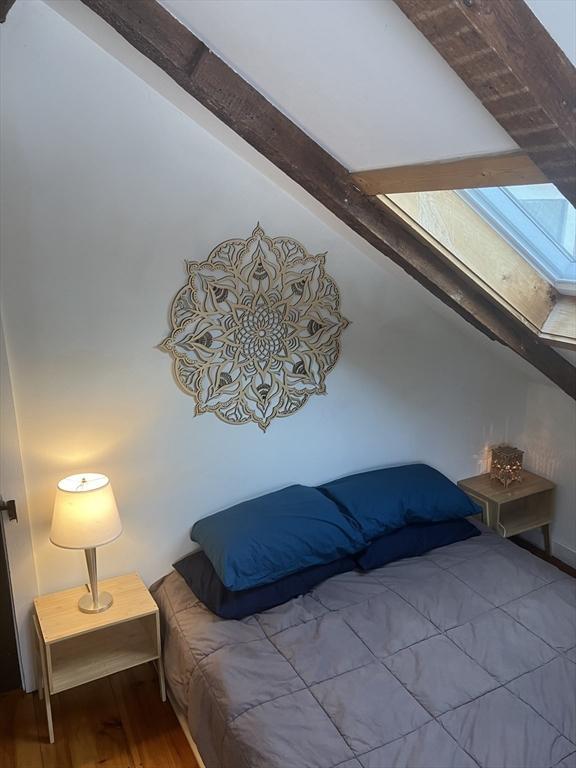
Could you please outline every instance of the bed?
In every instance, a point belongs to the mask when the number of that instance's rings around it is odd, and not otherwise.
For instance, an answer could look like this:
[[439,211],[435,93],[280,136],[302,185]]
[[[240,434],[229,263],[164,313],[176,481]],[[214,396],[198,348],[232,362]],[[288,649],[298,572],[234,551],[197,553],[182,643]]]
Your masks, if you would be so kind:
[[308,593],[275,608],[239,621],[223,620],[207,610],[175,571],[167,575],[152,589],[162,615],[166,677],[177,708],[183,713],[206,768],[547,768],[576,768],[576,580],[480,525],[482,535],[368,572],[353,571],[330,578]]

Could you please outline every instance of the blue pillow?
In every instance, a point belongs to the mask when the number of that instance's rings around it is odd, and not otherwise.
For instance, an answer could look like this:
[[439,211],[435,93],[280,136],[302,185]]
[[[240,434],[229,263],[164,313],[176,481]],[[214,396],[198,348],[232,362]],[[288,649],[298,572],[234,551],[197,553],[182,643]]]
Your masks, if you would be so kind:
[[319,489],[329,498],[336,502],[342,511],[347,514],[359,525],[366,540],[370,541],[377,537],[413,522],[431,522],[448,520],[478,514],[481,510],[463,491],[438,471],[424,464],[412,464],[372,471],[345,477],[323,485]]
[[341,558],[331,563],[314,566],[271,583],[240,591],[232,591],[227,589],[220,580],[210,561],[203,551],[199,550],[179,560],[173,566],[184,579],[196,596],[215,614],[226,619],[241,619],[247,616],[267,610],[305,593],[321,582],[335,575],[355,570],[356,564],[351,557]]
[[191,530],[191,538],[200,544],[225,587],[235,592],[276,581],[285,576],[312,566],[330,562],[362,549],[365,545],[361,532],[350,517],[341,513],[336,504],[314,488],[294,485],[279,491],[242,503],[196,522]]
[[380,567],[390,562],[408,557],[415,557],[424,554],[430,550],[480,535],[481,531],[465,519],[450,521],[410,525],[380,537],[373,541],[366,550],[354,557],[357,564],[365,571]]

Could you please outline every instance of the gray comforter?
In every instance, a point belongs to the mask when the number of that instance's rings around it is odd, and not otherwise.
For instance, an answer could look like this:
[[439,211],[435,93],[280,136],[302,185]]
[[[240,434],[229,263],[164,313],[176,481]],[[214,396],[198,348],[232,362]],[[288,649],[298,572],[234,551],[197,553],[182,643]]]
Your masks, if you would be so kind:
[[192,734],[208,768],[503,768],[576,768],[576,580],[487,530],[482,536],[433,551],[426,556],[400,561],[368,573],[355,572],[331,578],[306,595],[242,621],[226,621],[215,616],[198,601],[177,573],[170,573],[154,590],[163,617],[166,672],[171,689],[187,715]]

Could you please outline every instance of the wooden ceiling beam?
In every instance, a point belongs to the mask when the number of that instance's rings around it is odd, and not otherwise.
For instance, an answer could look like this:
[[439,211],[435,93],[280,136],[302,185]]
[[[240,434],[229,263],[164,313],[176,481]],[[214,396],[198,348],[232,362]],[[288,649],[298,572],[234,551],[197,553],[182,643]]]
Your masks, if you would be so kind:
[[393,167],[356,172],[351,175],[354,182],[368,195],[434,191],[486,187],[508,186],[524,184],[540,184],[548,181],[546,176],[525,153],[520,152],[471,157],[454,160],[414,165]]
[[377,198],[366,197],[351,181],[349,171],[271,104],[253,87],[205,46],[197,37],[154,0],[81,0],[104,19],[138,50],[167,73],[185,90],[370,244],[391,259],[447,305],[488,336],[508,346],[537,368],[576,400],[576,371],[570,363],[489,300],[461,273],[451,267],[393,219]]
[[16,0],[0,0],[0,23],[5,23],[8,13]]
[[542,171],[572,203],[576,204],[576,76],[575,68],[523,0],[395,0],[398,6],[424,35],[508,133]]

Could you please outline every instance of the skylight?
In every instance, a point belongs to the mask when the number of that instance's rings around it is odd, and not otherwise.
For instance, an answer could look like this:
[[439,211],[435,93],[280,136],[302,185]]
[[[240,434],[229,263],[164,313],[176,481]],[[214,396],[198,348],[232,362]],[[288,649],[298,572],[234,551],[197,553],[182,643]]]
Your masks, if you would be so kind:
[[547,279],[562,293],[576,294],[576,208],[551,184],[533,185],[463,190],[460,194],[486,219]]

